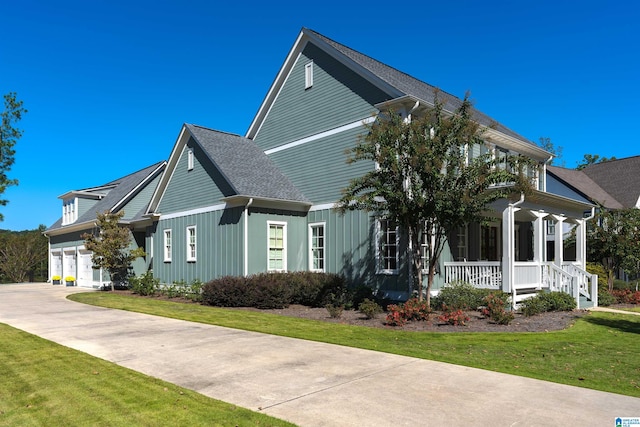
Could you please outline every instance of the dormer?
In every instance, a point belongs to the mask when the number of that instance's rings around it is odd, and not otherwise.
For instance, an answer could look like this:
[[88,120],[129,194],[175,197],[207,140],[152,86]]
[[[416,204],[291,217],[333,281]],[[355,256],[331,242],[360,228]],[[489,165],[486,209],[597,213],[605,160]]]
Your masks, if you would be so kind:
[[63,200],[62,211],[62,226],[72,224],[78,219],[81,214],[85,212],[99,200],[105,197],[105,196],[108,191],[97,191],[93,190],[71,191],[60,196],[58,198]]

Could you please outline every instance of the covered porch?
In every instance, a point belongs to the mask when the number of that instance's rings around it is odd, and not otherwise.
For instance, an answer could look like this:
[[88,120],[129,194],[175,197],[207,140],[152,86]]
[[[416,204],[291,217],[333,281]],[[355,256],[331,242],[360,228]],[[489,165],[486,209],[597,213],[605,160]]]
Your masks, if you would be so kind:
[[[593,216],[593,205],[548,193],[536,191],[515,201],[502,200],[493,205],[494,212],[489,215],[488,225],[482,226],[476,236],[467,236],[468,241],[466,254],[471,255],[461,259],[461,250],[457,254],[458,260],[444,263],[446,284],[457,281],[465,281],[477,287],[501,290],[511,294],[514,305],[542,290],[567,292],[574,297],[578,308],[597,306],[597,276],[586,272],[586,224]],[[575,231],[575,253],[567,254],[563,243],[573,227]],[[460,248],[460,239],[454,239],[454,247]],[[477,246],[475,251],[471,250],[472,245]]]

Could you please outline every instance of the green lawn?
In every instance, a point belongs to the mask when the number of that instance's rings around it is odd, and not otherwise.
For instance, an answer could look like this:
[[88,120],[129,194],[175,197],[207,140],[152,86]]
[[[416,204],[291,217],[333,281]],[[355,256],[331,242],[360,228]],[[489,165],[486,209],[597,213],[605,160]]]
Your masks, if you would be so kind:
[[257,312],[232,310],[135,297],[105,292],[71,294],[68,298],[78,302],[234,328],[336,344],[452,363],[633,396],[640,397],[640,316],[595,312],[578,320],[574,325],[566,330],[542,333],[429,333],[350,326],[274,315]]
[[62,426],[92,425],[113,426],[173,426],[196,425],[219,426],[291,426],[291,424],[229,404],[211,399],[197,393],[136,372],[43,339],[0,323],[0,425],[12,426],[31,425]]

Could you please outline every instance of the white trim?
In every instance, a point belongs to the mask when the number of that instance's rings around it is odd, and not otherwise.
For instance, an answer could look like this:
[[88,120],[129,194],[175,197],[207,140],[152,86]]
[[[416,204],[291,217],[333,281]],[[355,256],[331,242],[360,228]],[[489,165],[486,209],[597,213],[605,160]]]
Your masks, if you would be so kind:
[[[326,230],[326,222],[317,222],[308,224],[308,265],[309,271],[318,272],[322,272],[326,271]],[[323,231],[322,238],[322,248],[321,246],[322,254],[322,268],[314,268],[313,263],[314,259],[313,252],[313,229],[321,227]]]
[[313,86],[314,82],[313,76],[314,72],[314,64],[312,59],[311,61],[306,64],[305,64],[304,68],[305,86],[305,90],[309,89]]
[[[287,222],[277,221],[267,221],[267,271],[287,271]],[[282,226],[283,232],[283,241],[282,264],[283,262],[282,268],[278,269],[273,268],[269,268],[270,250],[269,240],[270,238],[270,230],[272,226]]]
[[377,118],[373,117],[369,117],[326,131],[295,141],[264,151],[268,155],[281,151],[311,142],[323,138],[330,136],[368,124],[373,122]]
[[375,235],[376,239],[375,244],[376,266],[376,274],[391,275],[395,275],[399,274],[400,261],[399,258],[399,249],[400,245],[399,236],[399,228],[396,224],[395,232],[396,238],[396,252],[395,256],[396,264],[396,269],[381,268],[381,253],[380,249],[382,233],[381,226],[381,221],[386,221],[390,223],[389,219],[383,218],[375,218],[376,231]]
[[217,211],[224,210],[227,204],[217,204],[219,205],[214,205],[183,211],[176,212],[169,214],[160,214],[160,220],[166,220],[178,218],[187,216]]
[[187,141],[191,134],[187,130],[186,125],[183,125],[181,129],[175,144],[174,145],[168,161],[158,184],[152,196],[146,213],[154,213],[160,205],[164,196],[164,193],[169,183],[172,179],[178,162],[182,154],[184,146],[186,145],[186,140],[183,139],[186,135]]
[[[186,262],[197,262],[197,229],[195,225],[186,227]],[[193,246],[193,250],[194,254],[191,253],[191,245],[190,236],[191,230],[193,230],[193,235],[194,239]]]
[[316,211],[332,209],[334,209],[336,205],[335,203],[324,203],[326,204],[321,204],[312,206],[309,210],[309,212]]
[[193,148],[189,147],[187,147],[187,171],[190,171],[194,169],[194,157]]
[[[163,261],[168,263],[172,261],[173,245],[173,240],[172,229],[164,229],[162,234],[163,236]],[[168,239],[170,243],[167,245],[167,243]],[[167,236],[169,237],[167,240]],[[168,246],[168,251],[167,249]]]
[[118,211],[122,205],[126,203],[131,200],[131,198],[152,181],[157,175],[157,173],[163,169],[167,162],[163,160],[158,167],[151,172],[144,178],[130,191],[116,203],[115,203],[111,209],[114,212]]

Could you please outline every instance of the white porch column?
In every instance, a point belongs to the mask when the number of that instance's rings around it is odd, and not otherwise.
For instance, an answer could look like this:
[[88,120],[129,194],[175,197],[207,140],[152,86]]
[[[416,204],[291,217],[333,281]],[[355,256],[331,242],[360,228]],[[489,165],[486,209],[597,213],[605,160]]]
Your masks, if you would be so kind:
[[584,271],[586,268],[586,229],[587,223],[585,219],[577,220],[576,231],[576,261],[580,266]]
[[563,260],[563,246],[563,224],[566,218],[563,216],[554,216],[554,220],[556,221],[555,227],[554,244],[554,262],[558,267],[562,268]]
[[533,258],[534,262],[539,263],[543,263],[545,260],[544,254],[546,245],[545,234],[544,219],[546,215],[544,212],[533,211],[531,212],[536,218],[533,223]]
[[505,292],[512,292],[515,269],[514,271],[515,237],[515,212],[520,209],[515,207],[524,202],[524,193],[518,202],[508,204],[502,215],[502,290]]

